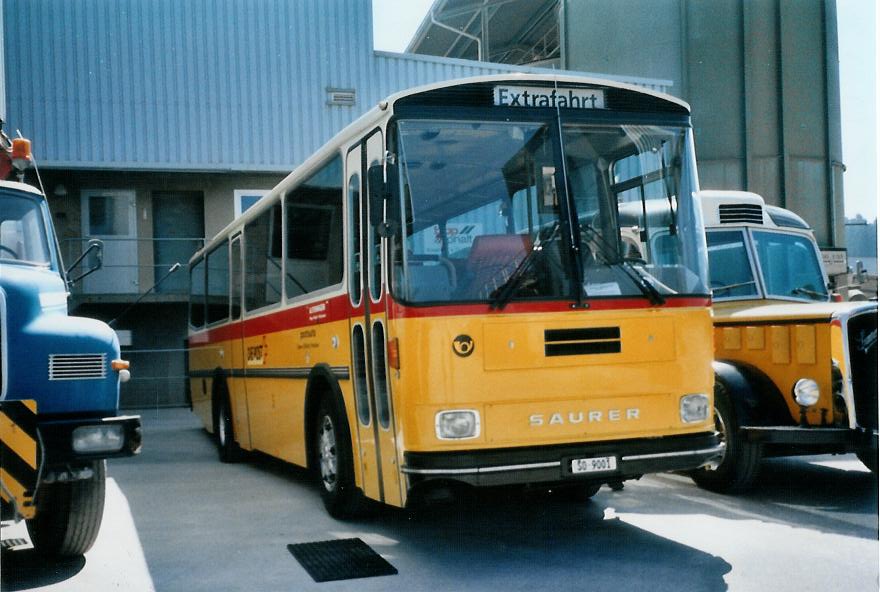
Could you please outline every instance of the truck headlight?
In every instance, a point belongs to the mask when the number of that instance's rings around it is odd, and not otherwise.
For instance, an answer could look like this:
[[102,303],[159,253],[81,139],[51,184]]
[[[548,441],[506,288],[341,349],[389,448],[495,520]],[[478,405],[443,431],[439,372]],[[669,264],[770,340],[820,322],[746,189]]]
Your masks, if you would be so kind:
[[470,439],[478,437],[480,433],[480,420],[479,413],[474,410],[451,410],[438,412],[435,417],[435,430],[437,438],[443,440],[451,440]]
[[687,423],[695,423],[705,421],[710,417],[710,398],[705,394],[691,394],[681,397],[680,402],[680,417],[682,422]]
[[122,425],[112,424],[108,425],[98,425],[82,426],[74,429],[72,435],[72,447],[75,452],[88,454],[116,452],[122,449],[125,439]]
[[811,379],[805,378],[800,378],[795,384],[793,388],[793,394],[797,404],[803,407],[808,407],[813,405],[820,399],[820,388],[817,382]]

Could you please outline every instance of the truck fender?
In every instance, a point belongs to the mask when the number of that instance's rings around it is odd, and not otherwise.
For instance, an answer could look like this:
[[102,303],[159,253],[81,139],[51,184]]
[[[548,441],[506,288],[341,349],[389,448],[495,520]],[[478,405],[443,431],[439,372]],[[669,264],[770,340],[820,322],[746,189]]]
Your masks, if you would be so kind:
[[759,369],[744,363],[721,360],[712,362],[716,380],[720,381],[726,389],[737,417],[740,426],[793,425],[793,420],[782,394],[773,382]]

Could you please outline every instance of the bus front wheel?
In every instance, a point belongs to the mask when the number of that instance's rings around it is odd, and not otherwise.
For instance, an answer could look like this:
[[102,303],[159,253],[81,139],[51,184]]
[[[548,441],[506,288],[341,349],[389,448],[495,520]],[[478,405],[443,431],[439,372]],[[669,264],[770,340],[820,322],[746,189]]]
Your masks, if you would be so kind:
[[337,518],[351,518],[362,512],[363,498],[355,484],[351,440],[347,424],[330,400],[325,397],[321,403],[315,420],[314,441],[315,461],[322,500],[329,514]]
[[91,463],[92,474],[88,479],[42,485],[38,493],[36,517],[27,521],[27,528],[35,550],[43,556],[81,556],[91,548],[97,537],[100,527],[104,510],[106,466],[104,460]]

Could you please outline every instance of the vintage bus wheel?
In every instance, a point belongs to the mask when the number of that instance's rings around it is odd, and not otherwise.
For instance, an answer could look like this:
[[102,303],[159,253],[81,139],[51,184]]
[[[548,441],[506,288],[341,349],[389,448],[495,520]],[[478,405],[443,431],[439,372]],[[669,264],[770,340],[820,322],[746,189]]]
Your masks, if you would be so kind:
[[740,423],[737,419],[725,385],[716,379],[715,388],[715,417],[716,429],[722,442],[726,445],[723,458],[716,468],[706,468],[693,471],[690,475],[697,485],[709,490],[724,493],[735,493],[745,491],[752,486],[760,469],[761,449],[759,444],[747,442],[739,431]]
[[227,395],[224,390],[216,399],[217,405],[215,424],[215,440],[218,450],[218,454],[221,462],[228,463],[238,462],[241,458],[241,450],[235,441],[230,409]]
[[322,499],[329,514],[337,518],[349,518],[361,513],[363,506],[363,497],[355,485],[351,441],[347,426],[340,417],[329,400],[325,398],[321,403],[316,419],[314,434],[314,445],[316,466]]
[[100,527],[103,513],[105,493],[105,461],[101,460],[90,464],[94,474],[88,479],[64,483],[43,484],[38,492],[37,513],[34,519],[27,521],[27,528],[36,551],[42,555],[55,556],[81,556],[91,548],[97,537]]

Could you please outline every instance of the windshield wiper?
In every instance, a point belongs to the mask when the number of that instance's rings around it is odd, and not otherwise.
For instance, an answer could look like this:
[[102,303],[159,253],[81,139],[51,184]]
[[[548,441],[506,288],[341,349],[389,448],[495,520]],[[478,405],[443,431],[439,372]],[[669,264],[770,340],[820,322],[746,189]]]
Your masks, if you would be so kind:
[[532,248],[520,262],[504,283],[491,293],[490,308],[499,310],[503,309],[513,296],[516,290],[525,276],[525,273],[537,253],[542,251],[544,243],[553,240],[560,227],[560,222],[556,221],[546,240],[542,241],[539,235]]
[[727,291],[737,288],[755,284],[756,282],[753,280],[748,280],[748,281],[726,285],[716,288],[712,288],[712,292],[713,296],[718,292]]
[[581,231],[589,231],[589,234],[594,243],[600,247],[598,251],[602,255],[602,259],[605,265],[618,265],[633,282],[636,286],[651,303],[655,305],[661,305],[665,303],[666,299],[652,283],[647,279],[646,274],[642,273],[629,259],[623,258],[612,261],[607,255],[608,249],[608,244],[598,231],[589,225],[581,226]]
[[827,299],[827,295],[809,289],[805,287],[794,288],[791,292],[794,295],[804,295],[824,300]]

